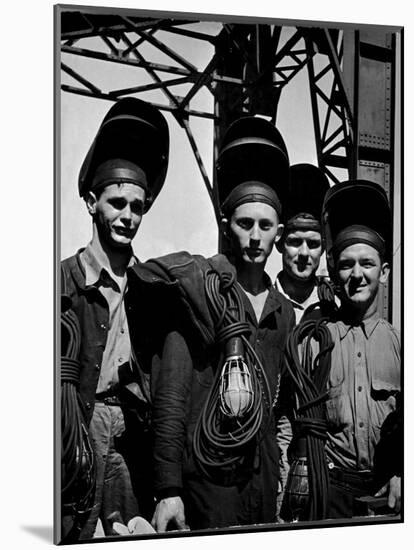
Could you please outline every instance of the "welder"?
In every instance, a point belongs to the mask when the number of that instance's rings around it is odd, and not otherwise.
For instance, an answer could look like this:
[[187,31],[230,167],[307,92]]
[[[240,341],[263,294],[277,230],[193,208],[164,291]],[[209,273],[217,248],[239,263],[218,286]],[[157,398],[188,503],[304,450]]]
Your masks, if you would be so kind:
[[[288,369],[296,389],[296,414],[293,446],[297,451],[298,461],[291,467],[284,502],[288,516],[303,519],[347,518],[376,513],[399,513],[401,504],[402,446],[402,424],[400,370],[400,340],[398,331],[382,317],[379,308],[380,293],[388,278],[390,267],[392,226],[390,209],[385,191],[378,184],[364,180],[353,180],[337,184],[326,193],[322,211],[322,219],[330,274],[339,292],[341,306],[335,318],[326,323],[320,320],[314,324],[310,321],[296,328],[289,339],[286,352]],[[289,485],[299,485],[293,471],[300,460],[307,462],[309,498],[301,498],[303,507]],[[381,496],[385,496],[386,506],[379,505]]]
[[[146,262],[129,270],[128,312],[131,329],[136,326],[137,349],[145,331],[140,320],[148,309],[154,312],[154,321],[163,337],[156,343],[148,341],[147,351],[153,345],[152,376],[155,483],[157,502],[153,523],[157,531],[213,528],[274,522],[278,474],[278,451],[275,438],[274,407],[277,401],[284,345],[289,331],[295,323],[291,304],[274,287],[264,270],[267,259],[283,230],[280,220],[289,177],[288,155],[281,135],[272,123],[260,117],[246,116],[233,122],[226,131],[217,160],[217,177],[222,213],[223,247],[227,252],[208,259],[183,252]],[[147,307],[134,296],[135,288],[138,296],[145,294],[149,302]]]
[[[332,286],[327,279],[327,273],[317,275],[324,248],[321,224],[321,213],[324,196],[330,187],[327,178],[321,169],[309,163],[300,163],[290,167],[290,183],[284,210],[284,229],[281,237],[276,246],[282,257],[282,269],[278,274],[275,281],[276,288],[291,302],[295,312],[296,324],[306,319],[319,318],[330,313],[336,307],[335,296]],[[288,448],[292,437],[292,431],[290,415],[292,404],[284,403],[285,414],[281,414],[277,427],[277,440],[280,453],[280,481],[278,493],[278,519],[289,470]],[[291,393],[289,381],[283,377],[284,397],[288,397]]]
[[143,215],[147,213],[161,189],[166,175],[169,149],[169,135],[167,122],[158,110],[149,104],[134,98],[125,98],[116,102],[105,116],[87,153],[79,173],[79,192],[92,219],[92,238],[87,246],[62,262],[63,286],[80,325],[80,345],[79,358],[80,370],[79,391],[86,412],[88,428],[96,462],[96,488],[93,506],[85,525],[80,534],[81,539],[93,538],[99,518],[105,535],[113,535],[112,524],[115,520],[126,523],[134,517],[140,515],[152,519],[153,501],[148,473],[151,458],[146,423],[149,412],[149,398],[148,383],[131,355],[131,347],[124,302],[127,281],[126,269],[138,262],[132,250],[132,241],[138,231]]
[[[380,185],[364,180],[356,180],[335,185],[326,195],[323,208],[323,220],[332,275],[340,290],[341,306],[338,320],[328,325],[334,342],[328,386],[329,396],[326,407],[328,425],[326,451],[330,476],[329,517],[350,517],[358,512],[357,498],[361,497],[386,495],[389,512],[399,512],[401,503],[402,437],[401,425],[398,419],[401,415],[400,350],[400,333],[380,315],[379,302],[380,293],[389,276],[392,241],[392,217],[386,194]],[[401,437],[395,437],[392,450],[390,434],[399,432]],[[387,461],[381,456],[385,446],[388,456]],[[388,426],[393,418],[394,430],[388,431]]]
[[[294,308],[297,324],[303,318],[315,317],[316,312],[321,313],[321,304],[324,300],[323,290],[327,285],[327,272],[317,275],[324,247],[320,218],[324,196],[329,188],[328,180],[321,169],[311,164],[301,163],[292,166],[290,172],[290,186],[285,211],[285,222],[282,237],[277,243],[277,247],[282,255],[282,270],[278,273],[275,283],[279,291],[290,300]],[[333,294],[330,300],[334,302]]]

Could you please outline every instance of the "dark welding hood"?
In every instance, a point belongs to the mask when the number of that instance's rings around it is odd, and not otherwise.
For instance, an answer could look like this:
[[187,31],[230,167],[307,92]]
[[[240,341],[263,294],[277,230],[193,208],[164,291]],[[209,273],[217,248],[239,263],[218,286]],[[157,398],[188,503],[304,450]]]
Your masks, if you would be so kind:
[[114,104],[107,113],[87,154],[80,170],[78,183],[80,196],[84,197],[91,188],[97,169],[105,163],[114,159],[118,162],[123,160],[143,171],[145,175],[147,196],[145,207],[145,212],[149,209],[163,186],[168,168],[169,144],[169,132],[167,122],[159,110],[147,102],[131,97],[121,99]]
[[329,183],[327,178],[320,168],[311,164],[301,163],[292,166],[290,172],[290,185],[285,212],[285,219],[289,220],[303,213],[313,216],[316,220],[320,221],[323,202],[325,195],[329,188]]
[[253,116],[245,116],[234,121],[227,130],[223,138],[216,164],[216,171],[219,199],[221,205],[238,185],[248,182],[258,182],[268,185],[276,194],[283,208],[288,189],[289,179],[289,161],[287,149],[281,134],[273,124],[264,118]]
[[392,216],[386,193],[380,185],[367,180],[351,180],[337,184],[329,189],[325,196],[322,211],[322,222],[329,267],[332,268],[334,246],[338,236],[347,228],[353,226],[366,228],[376,233],[385,242],[385,256],[389,257],[392,241]]

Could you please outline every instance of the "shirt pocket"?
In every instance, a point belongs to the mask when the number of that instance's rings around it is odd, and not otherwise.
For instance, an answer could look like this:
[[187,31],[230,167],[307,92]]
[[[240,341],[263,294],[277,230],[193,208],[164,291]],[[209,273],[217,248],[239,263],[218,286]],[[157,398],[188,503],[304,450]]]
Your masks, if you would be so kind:
[[378,436],[386,418],[397,409],[397,398],[400,393],[400,383],[398,377],[387,376],[383,376],[380,374],[376,374],[372,376],[371,389],[371,397],[373,401],[373,404],[371,412],[371,419],[373,427]]
[[334,432],[339,431],[348,426],[352,425],[352,410],[351,401],[349,395],[345,392],[344,385],[342,384],[330,388],[328,395],[328,399],[325,404],[326,408],[326,413],[328,428]]
[[386,376],[374,374],[373,373],[371,386],[373,398],[377,398],[386,397],[387,393],[389,395],[395,395],[400,392],[400,387],[401,389],[399,378],[396,376]]

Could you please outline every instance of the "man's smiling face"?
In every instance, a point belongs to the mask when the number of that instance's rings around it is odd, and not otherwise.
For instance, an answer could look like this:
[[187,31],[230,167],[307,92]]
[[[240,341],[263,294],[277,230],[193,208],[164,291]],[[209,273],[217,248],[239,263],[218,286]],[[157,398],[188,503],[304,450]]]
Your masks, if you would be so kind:
[[336,269],[337,281],[340,286],[342,300],[357,309],[361,309],[369,307],[377,297],[379,285],[385,283],[388,277],[389,265],[381,260],[379,253],[374,247],[364,243],[357,243],[346,248],[340,253],[336,263]]
[[306,281],[313,278],[319,266],[322,250],[322,241],[320,232],[309,230],[295,230],[290,232],[283,238],[282,247],[282,252],[283,270],[289,278],[299,281]]

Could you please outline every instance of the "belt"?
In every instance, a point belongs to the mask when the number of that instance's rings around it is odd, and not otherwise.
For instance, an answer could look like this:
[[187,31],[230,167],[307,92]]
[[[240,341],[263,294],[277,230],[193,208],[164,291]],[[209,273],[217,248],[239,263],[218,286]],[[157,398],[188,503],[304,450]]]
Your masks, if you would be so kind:
[[131,393],[121,386],[117,386],[104,392],[97,393],[95,396],[95,402],[105,404],[106,406],[123,407],[123,412],[131,411],[134,417],[138,422],[144,431],[148,431],[151,423],[151,409],[149,404],[138,399]]
[[331,481],[335,481],[343,482],[355,487],[371,489],[374,481],[374,476],[372,472],[368,470],[362,471],[358,471],[341,468],[332,465],[328,463],[329,473]]
[[101,402],[109,406],[122,406],[123,402],[120,397],[119,392],[119,388],[117,389],[113,388],[108,390],[104,392],[97,393],[95,397],[95,402]]
[[96,402],[100,402],[103,403],[108,406],[120,406],[123,404],[122,403],[118,397],[114,396],[115,397],[110,397],[99,399],[95,399]]

